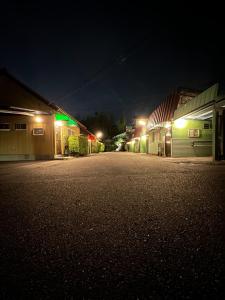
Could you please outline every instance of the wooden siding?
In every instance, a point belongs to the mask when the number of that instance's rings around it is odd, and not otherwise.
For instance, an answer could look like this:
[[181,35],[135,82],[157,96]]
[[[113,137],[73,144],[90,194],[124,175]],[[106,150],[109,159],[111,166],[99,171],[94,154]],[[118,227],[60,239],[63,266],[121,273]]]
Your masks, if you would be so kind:
[[[9,160],[14,157],[20,159],[50,159],[54,158],[55,147],[54,146],[54,116],[41,116],[44,122],[40,123],[36,123],[34,117],[25,116],[19,115],[0,115],[0,123],[10,123],[10,131],[0,131],[0,160],[5,160],[7,157]],[[15,130],[15,123],[23,123],[27,124],[27,130]],[[33,135],[31,131],[35,128],[44,128],[44,135]]]

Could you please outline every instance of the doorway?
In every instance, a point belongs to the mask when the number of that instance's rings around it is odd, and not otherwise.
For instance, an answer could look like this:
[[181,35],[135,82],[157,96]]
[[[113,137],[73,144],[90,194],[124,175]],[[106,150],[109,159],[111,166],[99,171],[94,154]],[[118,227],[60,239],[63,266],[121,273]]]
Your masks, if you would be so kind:
[[165,136],[165,156],[170,157],[171,155],[171,135],[168,131]]
[[56,126],[55,130],[56,136],[55,134],[56,138],[56,155],[58,155],[62,154],[61,139],[61,128],[60,126]]

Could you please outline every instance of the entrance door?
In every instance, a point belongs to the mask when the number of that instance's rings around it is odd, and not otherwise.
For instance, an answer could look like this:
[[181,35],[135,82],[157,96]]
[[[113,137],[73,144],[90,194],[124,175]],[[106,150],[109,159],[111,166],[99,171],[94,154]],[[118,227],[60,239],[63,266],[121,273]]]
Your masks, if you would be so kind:
[[165,137],[165,156],[169,156],[170,158],[171,154],[171,135],[166,134]]
[[57,154],[62,154],[61,139],[61,127],[57,126],[59,127],[56,127],[56,154],[59,155]]
[[219,113],[217,120],[217,131],[216,129],[217,137],[217,149],[218,147],[217,154],[217,159],[220,160],[224,160],[225,158],[225,110],[224,110],[220,112]]

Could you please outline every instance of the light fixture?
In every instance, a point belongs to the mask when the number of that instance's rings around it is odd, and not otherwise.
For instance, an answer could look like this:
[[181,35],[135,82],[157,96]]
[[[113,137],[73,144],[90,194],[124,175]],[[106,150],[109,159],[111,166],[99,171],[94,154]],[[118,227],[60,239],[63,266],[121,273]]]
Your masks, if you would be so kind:
[[145,126],[146,124],[146,120],[142,119],[138,119],[137,122],[137,124],[141,126]]
[[187,121],[184,119],[181,118],[174,121],[174,123],[175,127],[178,128],[184,128],[186,125]]
[[164,127],[166,128],[170,128],[171,126],[171,122],[166,122]]
[[100,131],[96,133],[96,137],[100,139],[101,137],[102,139],[103,133]]
[[39,117],[41,116],[36,116],[35,118],[35,122],[39,123],[43,122],[43,118]]
[[59,127],[63,125],[62,121],[55,121],[55,126]]

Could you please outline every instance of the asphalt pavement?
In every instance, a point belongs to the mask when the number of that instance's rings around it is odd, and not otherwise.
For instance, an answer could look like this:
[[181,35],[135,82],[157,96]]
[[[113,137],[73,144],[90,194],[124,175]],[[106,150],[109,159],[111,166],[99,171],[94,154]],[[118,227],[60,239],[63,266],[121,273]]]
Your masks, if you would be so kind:
[[206,160],[177,160],[132,153],[104,153],[87,157],[53,161],[0,163],[0,280],[0,299],[180,299],[221,299],[225,297],[223,293],[225,261],[225,165],[215,165]]

